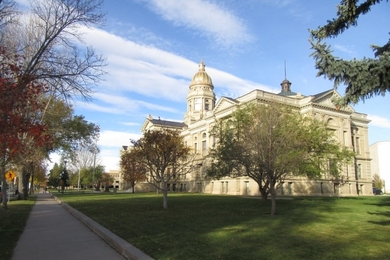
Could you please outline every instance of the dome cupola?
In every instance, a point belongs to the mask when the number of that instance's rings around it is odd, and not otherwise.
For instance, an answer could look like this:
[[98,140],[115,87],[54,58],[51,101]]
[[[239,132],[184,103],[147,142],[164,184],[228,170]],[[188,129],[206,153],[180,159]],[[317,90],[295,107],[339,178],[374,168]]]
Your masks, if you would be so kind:
[[196,85],[207,85],[211,87],[213,90],[213,86],[212,81],[209,75],[206,73],[205,69],[205,65],[202,60],[198,66],[199,66],[198,72],[193,76],[190,86],[190,87]]
[[201,61],[198,66],[198,71],[193,77],[189,87],[189,91],[187,97],[187,111],[185,115],[184,121],[188,126],[197,121],[207,116],[212,115],[212,111],[215,107],[215,103],[216,99],[213,91],[214,87],[210,76],[206,73],[205,69],[205,65],[203,61]]

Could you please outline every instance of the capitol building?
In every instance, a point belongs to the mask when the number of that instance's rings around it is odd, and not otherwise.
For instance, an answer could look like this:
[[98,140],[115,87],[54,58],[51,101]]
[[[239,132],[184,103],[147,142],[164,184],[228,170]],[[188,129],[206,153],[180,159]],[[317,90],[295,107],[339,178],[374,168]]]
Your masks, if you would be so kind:
[[[258,184],[249,177],[226,178],[217,180],[206,177],[206,167],[204,162],[209,150],[216,142],[214,136],[210,134],[215,122],[230,115],[241,105],[249,102],[286,104],[298,110],[303,114],[307,114],[327,123],[329,129],[333,131],[335,136],[340,143],[354,151],[356,155],[352,163],[344,167],[343,172],[344,181],[342,185],[326,174],[319,179],[310,179],[302,177],[291,176],[278,185],[277,196],[309,195],[320,196],[332,196],[338,194],[342,196],[365,195],[372,195],[372,185],[370,163],[370,154],[368,140],[368,122],[367,115],[357,112],[351,107],[336,108],[332,101],[334,97],[341,96],[333,89],[313,95],[305,95],[291,91],[291,83],[285,78],[281,83],[281,90],[278,94],[256,89],[237,98],[221,97],[217,102],[214,90],[214,86],[211,78],[206,71],[206,65],[201,60],[198,70],[192,78],[187,96],[187,110],[184,114],[182,122],[178,122],[156,119],[149,115],[142,126],[142,132],[155,129],[167,128],[179,130],[184,138],[185,143],[197,152],[196,162],[199,167],[192,173],[169,184],[169,192],[196,192],[201,193],[258,196],[259,192]],[[138,192],[156,190],[152,186],[146,183],[138,183],[134,189]]]

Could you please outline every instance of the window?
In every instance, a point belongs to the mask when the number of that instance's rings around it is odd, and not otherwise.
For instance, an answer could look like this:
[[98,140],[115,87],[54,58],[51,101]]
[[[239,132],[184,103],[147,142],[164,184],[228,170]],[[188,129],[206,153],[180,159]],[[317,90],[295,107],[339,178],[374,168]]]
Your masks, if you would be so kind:
[[196,153],[197,150],[197,143],[194,143],[194,149]]
[[196,98],[195,101],[195,106],[194,110],[196,111],[200,111],[201,109],[201,99],[200,98]]
[[206,141],[202,141],[202,150],[205,151],[206,151],[207,147],[206,146]]
[[361,154],[360,147],[360,141],[359,137],[356,137],[356,152],[357,154]]
[[202,192],[202,183],[198,182],[200,183],[197,183],[198,187],[198,192]]
[[361,166],[361,164],[357,164],[356,171],[357,173],[357,177],[359,178],[363,177],[360,175],[362,175]]
[[210,101],[209,99],[205,99],[205,110],[207,111],[211,110]]
[[292,195],[292,185],[293,183],[292,182],[288,182],[288,195]]
[[343,131],[343,133],[344,145],[347,146],[348,145],[347,141],[348,143],[347,138],[347,131]]
[[228,193],[228,182],[221,182],[221,194],[223,194]]

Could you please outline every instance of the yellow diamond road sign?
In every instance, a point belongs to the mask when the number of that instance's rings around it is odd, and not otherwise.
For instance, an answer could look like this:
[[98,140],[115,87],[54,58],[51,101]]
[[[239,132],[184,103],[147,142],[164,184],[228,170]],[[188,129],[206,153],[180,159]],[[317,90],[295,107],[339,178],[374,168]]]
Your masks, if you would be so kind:
[[7,180],[12,181],[16,176],[16,174],[12,171],[8,171],[6,174],[6,179],[9,179]]

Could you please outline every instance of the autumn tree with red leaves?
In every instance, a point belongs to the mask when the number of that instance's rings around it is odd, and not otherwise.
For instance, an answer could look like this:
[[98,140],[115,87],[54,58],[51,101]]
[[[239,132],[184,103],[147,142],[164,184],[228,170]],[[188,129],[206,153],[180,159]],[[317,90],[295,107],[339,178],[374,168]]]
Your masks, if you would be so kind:
[[[49,137],[44,135],[45,127],[36,118],[29,116],[39,110],[45,107],[40,101],[39,97],[44,90],[44,86],[34,81],[34,77],[22,73],[21,65],[23,62],[23,57],[8,54],[4,48],[0,48],[0,143],[0,154],[1,176],[3,183],[3,190],[6,191],[7,182],[5,176],[7,164],[25,151],[26,143],[22,140],[28,136],[30,141],[36,146],[40,146],[49,141]],[[3,200],[3,207],[7,209],[7,200]]]

